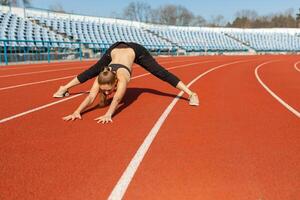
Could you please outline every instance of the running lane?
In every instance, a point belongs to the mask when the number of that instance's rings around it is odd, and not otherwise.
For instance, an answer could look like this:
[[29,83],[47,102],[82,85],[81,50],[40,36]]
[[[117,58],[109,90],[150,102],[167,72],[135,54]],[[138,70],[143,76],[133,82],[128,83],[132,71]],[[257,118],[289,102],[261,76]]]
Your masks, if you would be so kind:
[[[172,100],[178,91],[152,76],[146,76],[132,81],[124,99],[124,104],[121,108],[121,112],[113,118],[114,123],[105,125],[97,124],[93,119],[105,113],[106,109],[97,109],[83,115],[83,120],[74,122],[63,122],[61,117],[74,111],[84,97],[77,98],[19,118],[12,120],[0,125],[0,139],[1,143],[0,154],[0,174],[1,178],[0,187],[1,199],[45,199],[71,200],[87,199],[91,200],[106,199],[138,147],[165,108]],[[172,71],[186,82],[195,75],[219,64],[213,63],[206,63],[178,69]],[[193,109],[188,104],[187,100],[181,99],[187,109]]]
[[65,66],[71,66],[86,65],[90,65],[97,62],[95,61],[97,60],[94,60],[90,61],[86,61],[78,62],[80,61],[72,62],[65,62],[49,63],[29,64],[22,64],[14,66],[0,66],[0,76],[5,75],[7,75],[19,73],[33,72],[38,71],[56,69],[62,68]]
[[[0,91],[0,97],[1,101],[0,108],[1,112],[0,115],[0,119],[6,118],[13,115],[53,102],[58,101],[57,99],[52,98],[53,93],[57,90],[59,86],[65,84],[67,81],[73,79],[71,78],[64,80],[59,80],[51,82],[44,84],[31,85],[29,86]],[[90,81],[71,90],[71,94],[75,94],[89,90],[91,86],[93,81],[91,79]],[[191,63],[199,62],[196,57],[193,62],[192,61],[186,62],[169,62],[164,64],[165,68],[186,65],[190,65]],[[135,67],[133,71],[133,77],[146,73],[141,67]],[[62,74],[63,72],[59,72]]]
[[[13,74],[20,73],[24,73],[40,71],[56,69],[64,68],[66,66],[70,66],[87,65],[91,65],[95,64],[98,60],[88,60],[90,61],[85,61],[79,62],[81,61],[69,62],[63,62],[49,63],[29,64],[24,64],[8,66],[0,66],[0,76]],[[159,62],[163,62],[167,61],[174,60],[174,57],[156,57],[156,58]],[[186,58],[182,57],[176,57],[177,60],[186,60]]]
[[[55,66],[52,66],[47,69],[41,69],[29,70],[25,69],[20,72],[18,71],[11,71],[8,73],[4,74],[0,74],[0,92],[2,88],[18,85],[25,84],[35,82],[41,82],[41,81],[54,79],[66,77],[75,76],[91,66],[92,66],[92,64],[84,63],[76,62],[78,63],[65,63],[65,65],[60,65],[59,67]],[[205,58],[197,57],[192,57],[187,60],[183,60],[182,58],[170,59],[165,59],[162,61],[157,61],[163,65],[166,64],[171,64],[175,65],[178,64],[192,61],[197,60],[202,60]],[[135,72],[136,65],[133,66]]]
[[263,89],[254,76],[254,68],[264,61],[258,59],[257,61],[229,66],[217,70],[200,79],[191,87],[198,92],[201,102],[200,108],[187,109],[183,101],[179,101],[163,125],[136,173],[123,199],[203,199],[207,200],[226,199],[235,200],[258,199],[269,199],[276,200],[300,198],[300,155],[300,126],[299,119],[290,113],[273,99]]
[[260,67],[258,71],[258,74],[263,82],[267,85],[267,87],[288,104],[299,112],[300,112],[300,72],[296,71],[294,66],[300,59],[299,57],[293,58],[293,57],[281,61],[268,64]]

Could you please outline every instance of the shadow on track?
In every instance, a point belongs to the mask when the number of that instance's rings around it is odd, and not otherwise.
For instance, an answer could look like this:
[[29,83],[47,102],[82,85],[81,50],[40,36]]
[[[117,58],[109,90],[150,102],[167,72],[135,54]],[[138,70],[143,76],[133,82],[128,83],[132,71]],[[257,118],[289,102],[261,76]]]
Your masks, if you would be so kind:
[[[137,100],[140,95],[144,93],[148,93],[160,96],[174,98],[178,95],[162,92],[154,89],[146,88],[127,88],[126,92],[119,107],[114,114],[114,116],[115,116],[125,109],[135,101]],[[94,106],[83,112],[82,114],[84,114],[100,108],[97,103],[97,105]],[[112,102],[112,98],[108,100],[109,102],[109,104],[105,106],[105,107],[109,107],[111,100]],[[183,97],[180,97],[180,99],[188,101],[188,99]],[[105,108],[103,107],[101,107],[101,108]]]

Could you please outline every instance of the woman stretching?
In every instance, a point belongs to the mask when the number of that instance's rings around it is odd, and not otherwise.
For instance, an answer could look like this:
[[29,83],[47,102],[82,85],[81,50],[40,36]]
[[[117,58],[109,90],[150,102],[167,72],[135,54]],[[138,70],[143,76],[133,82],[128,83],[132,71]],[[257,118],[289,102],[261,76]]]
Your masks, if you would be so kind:
[[146,49],[142,46],[136,43],[128,42],[130,43],[118,42],[111,46],[97,63],[76,77],[65,85],[60,87],[53,97],[59,98],[69,95],[68,90],[72,87],[82,83],[97,76],[99,77],[95,80],[89,94],[76,110],[75,109],[74,113],[63,118],[66,121],[78,119],[81,119],[81,114],[84,110],[86,108],[92,104],[99,93],[100,97],[100,106],[105,106],[107,103],[107,96],[115,92],[109,108],[105,115],[95,119],[99,123],[105,123],[112,122],[112,117],[123,97],[126,91],[127,85],[130,80],[133,62],[141,66],[155,76],[162,80],[167,82],[178,89],[186,93],[189,97],[189,104],[195,106],[199,105],[197,94],[188,89],[186,85],[177,77],[159,65]]

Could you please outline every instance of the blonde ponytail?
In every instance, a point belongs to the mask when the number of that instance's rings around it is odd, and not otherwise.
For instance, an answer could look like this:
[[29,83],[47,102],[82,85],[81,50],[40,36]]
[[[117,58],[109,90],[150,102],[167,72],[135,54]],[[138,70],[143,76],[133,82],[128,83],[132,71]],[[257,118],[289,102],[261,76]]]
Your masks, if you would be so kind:
[[101,71],[98,77],[98,82],[100,85],[103,84],[113,84],[116,80],[116,74],[112,72],[110,68],[109,67],[105,67],[102,72]]

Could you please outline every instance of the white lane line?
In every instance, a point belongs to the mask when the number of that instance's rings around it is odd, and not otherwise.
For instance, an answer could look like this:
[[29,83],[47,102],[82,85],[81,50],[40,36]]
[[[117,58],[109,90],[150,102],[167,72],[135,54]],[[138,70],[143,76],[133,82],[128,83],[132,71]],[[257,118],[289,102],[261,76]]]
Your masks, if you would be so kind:
[[300,61],[298,62],[296,62],[294,66],[295,69],[299,72],[300,72],[300,67],[299,69],[297,65],[300,63]]
[[[48,70],[36,71],[32,72],[28,72],[13,74],[4,75],[0,75],[0,78],[4,78],[17,76],[26,75],[36,74],[43,73],[51,72],[62,71],[73,69],[78,69],[91,66],[94,64],[90,64],[92,65],[86,65],[78,67],[71,67],[63,68]],[[166,62],[162,62],[159,64],[167,64],[172,63],[183,62],[196,61],[194,60],[181,61],[177,60],[178,61]],[[49,67],[52,67],[52,65],[49,65]],[[137,66],[132,67],[134,68]]]
[[[123,197],[128,187],[138,168],[149,148],[157,134],[160,128],[175,105],[183,94],[183,92],[180,92],[169,105],[157,121],[143,142],[132,159],[124,172],[114,188],[108,198],[108,200],[121,200]],[[226,63],[228,64],[223,64],[206,71],[203,73],[199,75],[194,79],[187,85],[189,87],[202,77],[211,72],[220,68],[230,65],[238,63],[245,62],[246,61],[235,61],[237,62]]]
[[50,79],[42,81],[34,82],[26,83],[18,85],[11,86],[0,88],[0,91],[11,89],[16,88],[28,86],[33,85],[40,84],[44,83],[51,82],[59,80],[62,80],[74,77],[77,75],[72,75],[70,76],[63,77],[52,79]]
[[[72,75],[70,76],[69,76],[57,78],[46,80],[34,82],[26,83],[17,85],[2,87],[4,88],[0,88],[0,91],[11,89],[27,86],[29,86],[39,84],[51,82],[59,80],[69,79],[68,78],[74,77],[77,75]],[[167,69],[174,69],[179,67],[177,66],[173,67]],[[133,66],[133,68],[135,68],[138,66]],[[175,63],[173,62],[166,62],[169,63]],[[145,76],[145,74],[144,74],[140,76]],[[207,61],[204,61],[200,63],[206,62]],[[149,74],[148,72],[147,75]]]
[[0,124],[11,120],[25,115],[29,114],[33,112],[35,112],[54,105],[62,102],[67,101],[71,99],[75,98],[82,95],[83,94],[78,94],[73,96],[57,101],[41,106],[24,112],[8,117],[1,120],[0,119]]
[[75,67],[67,68],[59,69],[47,70],[34,72],[20,73],[16,74],[4,75],[0,76],[0,78],[4,78],[11,77],[20,76],[27,75],[38,74],[52,72],[60,71],[64,71],[76,69],[81,69],[86,67],[88,66],[82,66],[80,67]]
[[273,62],[277,62],[275,61],[268,61],[270,62],[266,62],[261,64],[256,67],[255,71],[255,75],[258,81],[268,93],[272,96],[287,109],[294,114],[299,118],[300,118],[300,114],[299,111],[298,111],[291,106],[283,100],[277,95],[263,82],[259,76],[259,74],[258,72],[261,67],[267,64],[269,64]]
[[[58,66],[80,64],[80,63],[83,64],[91,63],[91,64],[95,63],[100,59],[92,59],[92,60],[74,61],[69,61],[71,62],[66,61],[62,61],[54,63],[34,63],[26,63],[18,65],[20,66],[16,65],[8,66],[5,65],[1,66],[0,64],[0,71],[12,70],[25,69],[41,68],[46,67]],[[169,59],[165,59],[168,58],[173,58],[171,57],[166,57],[166,58],[160,59],[159,58],[159,62],[163,61],[167,61]],[[25,65],[31,65],[29,66],[23,66]],[[178,56],[177,58],[182,58]],[[196,60],[192,60],[190,61],[194,61]]]
[[[54,102],[38,107],[21,113],[17,114],[14,115],[3,119],[0,119],[0,124],[11,120],[17,118],[31,113],[37,111],[54,105],[71,99],[80,96],[84,94],[84,93],[80,94],[77,94],[77,95],[66,98],[65,99]],[[184,65],[181,65],[176,67],[172,67],[172,69],[185,67],[197,64],[199,64],[212,62],[214,61],[206,61],[204,62],[200,62],[192,63]],[[149,75],[150,75],[150,73],[146,73],[141,75],[130,78],[133,79],[134,79]],[[169,68],[165,68],[168,69],[169,71]]]
[[[93,60],[86,60],[81,62],[79,61],[64,62],[64,61],[58,63],[42,64],[35,63],[29,64],[23,63],[25,64],[20,64],[20,66],[15,66],[17,65],[11,66],[1,66],[0,64],[0,71],[14,70],[23,69],[31,69],[38,68],[49,67],[56,66],[73,65],[84,64],[91,63],[91,65],[92,65],[98,61],[97,59]],[[24,65],[34,65],[32,66],[22,66]],[[163,59],[164,62],[167,59]],[[193,61],[195,60],[190,60]]]
[[[80,61],[76,62],[63,62],[52,64],[53,63],[49,64],[45,64],[43,65],[35,63],[31,64],[34,66],[23,66],[21,63],[20,66],[0,66],[0,71],[14,70],[23,69],[29,69],[40,68],[47,67],[68,65],[73,65],[78,63],[82,63],[86,64],[87,62],[91,62],[93,61],[85,61],[81,62]],[[31,65],[29,64],[23,64],[26,65]]]

